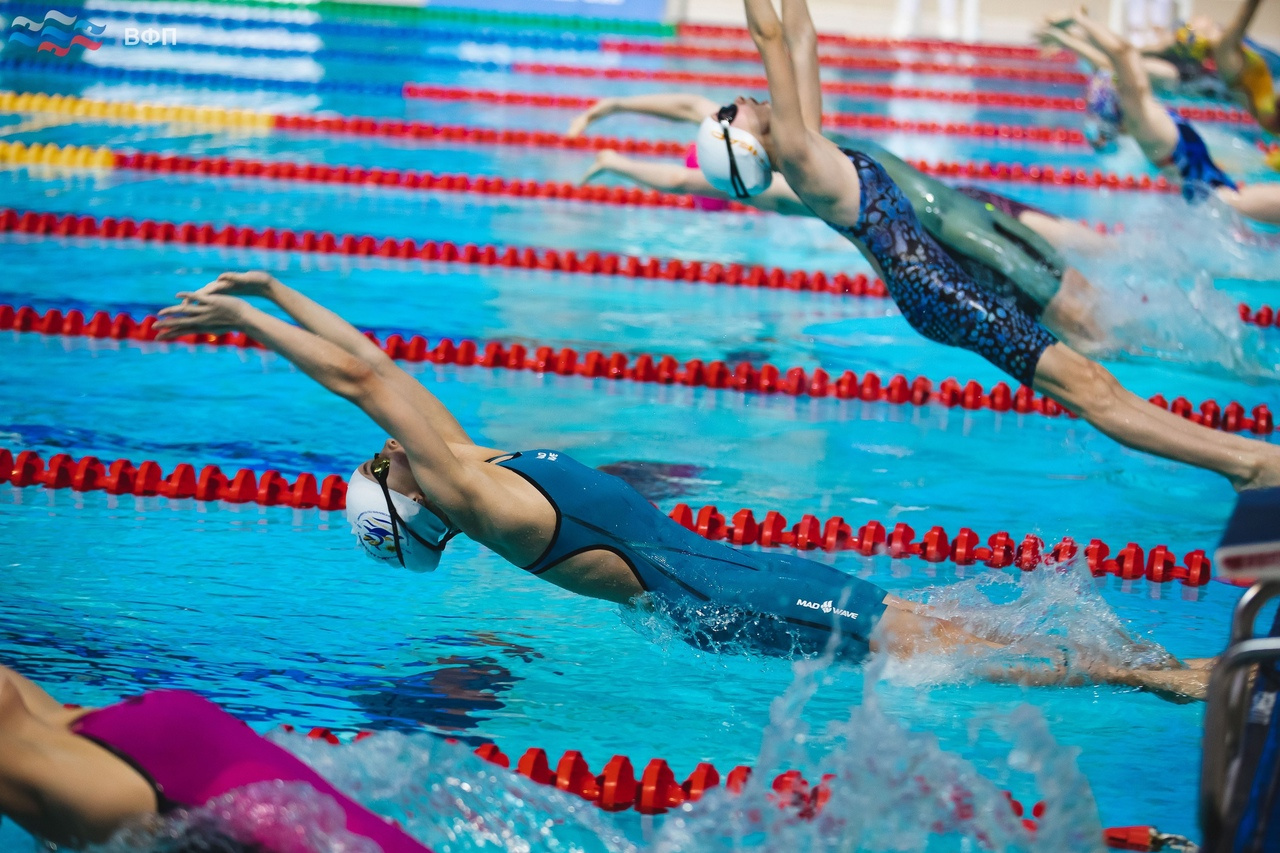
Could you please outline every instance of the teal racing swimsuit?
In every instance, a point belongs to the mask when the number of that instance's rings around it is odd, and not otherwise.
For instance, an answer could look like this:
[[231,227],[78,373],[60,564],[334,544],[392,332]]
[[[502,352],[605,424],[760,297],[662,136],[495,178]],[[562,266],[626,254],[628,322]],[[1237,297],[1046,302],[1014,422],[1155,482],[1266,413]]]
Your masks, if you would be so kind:
[[525,569],[537,575],[576,555],[603,549],[623,559],[647,594],[683,627],[684,639],[696,646],[715,648],[734,644],[758,653],[779,656],[820,653],[833,641],[837,658],[859,661],[869,652],[869,637],[885,609],[885,590],[822,563],[789,554],[741,550],[702,537],[671,520],[623,480],[584,465],[555,450],[530,450],[496,458],[492,462],[519,474],[541,492],[556,511],[556,528],[543,554]]

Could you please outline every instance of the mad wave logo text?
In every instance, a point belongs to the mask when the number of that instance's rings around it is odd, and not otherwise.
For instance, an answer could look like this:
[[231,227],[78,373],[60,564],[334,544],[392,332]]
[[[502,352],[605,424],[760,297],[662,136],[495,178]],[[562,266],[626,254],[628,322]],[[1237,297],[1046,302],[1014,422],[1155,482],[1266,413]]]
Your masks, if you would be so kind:
[[859,614],[834,606],[832,601],[828,600],[821,603],[813,602],[802,599],[797,599],[796,605],[810,609],[819,611],[825,614],[834,614],[855,620],[859,618]]

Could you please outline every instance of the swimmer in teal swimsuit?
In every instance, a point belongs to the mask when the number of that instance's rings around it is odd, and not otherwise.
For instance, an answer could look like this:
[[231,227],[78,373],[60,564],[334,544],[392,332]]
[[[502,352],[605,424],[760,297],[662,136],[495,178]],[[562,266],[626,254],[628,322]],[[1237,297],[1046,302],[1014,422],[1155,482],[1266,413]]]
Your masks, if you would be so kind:
[[[1214,163],[1204,142],[1190,122],[1165,107],[1154,95],[1138,50],[1125,40],[1081,12],[1067,20],[1077,25],[1106,57],[1107,67],[1099,68],[1099,74],[1091,88],[1090,106],[1093,116],[1101,125],[1100,141],[1121,132],[1131,135],[1138,143],[1147,159],[1180,187],[1188,201],[1197,202],[1214,195],[1246,218],[1270,224],[1280,224],[1280,183],[1261,183],[1239,186]],[[1108,93],[1109,79],[1114,81],[1113,96]]]
[[[240,330],[285,357],[328,390],[352,402],[391,435],[375,456],[353,472],[347,490],[347,516],[365,553],[383,563],[416,571],[434,571],[449,541],[460,532],[522,569],[572,592],[629,606],[652,606],[668,615],[691,644],[786,657],[830,650],[841,660],[859,662],[870,650],[905,656],[920,652],[978,653],[1003,646],[1001,641],[980,637],[870,583],[813,560],[774,551],[746,551],[702,538],[668,518],[622,480],[584,465],[551,448],[512,452],[477,446],[439,400],[354,327],[326,309],[264,273],[226,274],[198,292],[178,294],[183,303],[164,310],[158,328],[165,339],[193,332]],[[1205,671],[1167,657],[1147,670],[1103,666],[991,669],[989,679],[1035,684],[1097,681],[1194,696],[1203,690]],[[294,325],[250,305],[242,296],[268,298],[300,325]]]

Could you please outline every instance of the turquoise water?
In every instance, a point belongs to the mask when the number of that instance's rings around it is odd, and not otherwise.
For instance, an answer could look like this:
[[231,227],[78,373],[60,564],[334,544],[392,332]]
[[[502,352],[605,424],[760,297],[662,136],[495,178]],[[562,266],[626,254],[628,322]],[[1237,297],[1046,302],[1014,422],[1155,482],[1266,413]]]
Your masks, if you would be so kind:
[[[477,836],[442,827],[458,804],[452,780],[480,772],[428,734],[496,741],[506,751],[579,749],[597,772],[613,753],[668,759],[680,780],[700,761],[846,773],[842,815],[865,811],[907,826],[926,821],[866,768],[873,753],[915,755],[925,774],[1011,788],[1020,800],[1092,805],[1066,767],[1073,749],[1103,825],[1148,823],[1192,835],[1201,710],[1115,687],[1041,690],[973,683],[960,663],[824,670],[803,714],[813,731],[802,750],[789,723],[769,728],[771,706],[796,680],[789,662],[692,651],[658,627],[530,578],[464,540],[451,547],[446,570],[431,578],[377,569],[353,551],[341,514],[0,487],[0,540],[8,543],[0,602],[0,657],[68,701],[103,704],[143,687],[195,688],[264,730],[283,722],[409,734],[405,754],[392,757],[366,742],[315,757],[339,778],[390,785],[385,811],[434,814],[411,827],[441,850],[479,847]],[[480,442],[500,448],[557,447],[594,466],[641,462],[679,466],[639,484],[663,509],[680,502],[866,520],[1059,538],[1211,549],[1233,496],[1218,477],[1124,450],[1078,420],[777,397],[419,364],[413,368]],[[0,303],[145,314],[227,269],[266,268],[366,328],[729,361],[999,381],[998,372],[979,358],[920,339],[886,301],[472,267],[4,235]],[[0,332],[0,447],[101,456],[344,475],[381,443],[377,428],[276,357],[262,352],[67,339]],[[841,272],[871,272],[852,247],[816,221],[368,188],[31,167],[0,170],[2,205],[24,209],[622,252]],[[1277,333],[1240,326],[1233,305],[1280,302],[1270,247],[1239,245],[1236,224],[1217,210],[1192,215],[1177,198],[1004,184],[1009,194],[1070,216],[1126,226],[1113,258],[1081,262],[1105,294],[1111,369],[1135,392],[1279,406]],[[1027,579],[974,567],[815,554],[900,594],[942,601],[989,625],[1122,653],[1116,625],[1185,657],[1219,652],[1236,589],[1216,582],[1197,590],[1076,577]],[[161,124],[118,125],[44,115],[1,117],[7,140],[565,180],[586,170],[589,153],[297,134],[249,134]],[[403,117],[480,126],[561,129],[572,112],[277,90],[252,84],[211,90],[3,70],[2,87],[100,98]],[[85,62],[297,79],[404,81],[596,95],[624,90],[616,84],[417,61],[377,66],[104,46]],[[674,819],[582,812],[542,841],[544,847],[714,849],[732,806],[717,802]],[[904,156],[1067,164],[1137,175],[1146,169],[1134,148],[1097,160],[1085,149],[894,134],[879,139]],[[517,824],[569,801],[495,777],[476,778],[476,810]],[[923,102],[831,105],[903,116],[1079,125],[1078,114],[980,110]],[[884,835],[827,824],[767,832],[768,846],[891,848]],[[1210,124],[1205,135],[1224,167],[1254,180],[1266,173],[1250,135]],[[521,46],[517,50],[551,60],[679,69],[689,63]],[[617,118],[599,126],[602,134],[688,140],[692,131],[654,120]],[[378,51],[380,41],[366,33],[331,38],[287,31],[274,44]],[[449,796],[423,798],[393,780],[404,766],[416,766]],[[1002,88],[955,75],[899,75],[901,85]],[[253,44],[252,31],[180,30],[194,42]],[[1034,850],[1082,849],[1049,826]],[[31,842],[6,823],[0,848],[29,849]],[[801,678],[779,719],[790,721],[808,682]],[[441,55],[469,55],[461,40],[430,43]],[[1055,771],[1028,772],[1025,754],[1048,756]],[[900,850],[928,844],[904,829]]]

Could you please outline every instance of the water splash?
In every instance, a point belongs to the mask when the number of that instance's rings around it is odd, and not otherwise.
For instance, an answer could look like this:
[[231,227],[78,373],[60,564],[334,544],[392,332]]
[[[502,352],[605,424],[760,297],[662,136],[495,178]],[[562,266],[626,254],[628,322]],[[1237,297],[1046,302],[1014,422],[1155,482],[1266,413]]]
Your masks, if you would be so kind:
[[1180,197],[1152,196],[1132,201],[1135,207],[1126,218],[1126,231],[1108,240],[1106,251],[1089,255],[1067,252],[1070,259],[1099,289],[1093,311],[1105,332],[1104,354],[1116,357],[1139,357],[1173,361],[1210,374],[1266,378],[1280,376],[1280,353],[1256,328],[1240,323],[1235,297],[1214,287],[1214,279],[1275,280],[1274,259],[1280,236],[1259,232],[1220,200],[1211,199],[1190,209]]
[[[421,734],[382,733],[349,745],[335,746],[294,733],[274,732],[269,738],[296,754],[341,789],[380,814],[396,818],[407,831],[440,853],[501,850],[516,853],[789,853],[797,850],[851,853],[1095,853],[1101,849],[1101,824],[1089,784],[1077,765],[1078,750],[1059,746],[1038,710],[1024,704],[1009,713],[981,713],[970,721],[971,741],[997,739],[980,750],[982,763],[943,748],[934,733],[917,731],[883,707],[886,686],[905,681],[918,685],[970,679],[971,658],[940,655],[923,668],[873,655],[865,667],[864,694],[845,719],[816,728],[806,720],[806,707],[840,673],[829,655],[793,662],[793,683],[772,704],[750,780],[739,794],[716,788],[698,802],[679,807],[646,831],[630,814],[609,815],[582,800],[481,761],[464,746]],[[1163,662],[1164,652],[1133,638],[1077,567],[1017,575],[996,572],[929,591],[924,597],[935,611],[976,633],[1009,642],[1008,658],[1022,661],[1067,645],[1081,656],[1132,667]],[[95,853],[241,852],[218,845],[229,839],[309,844],[280,848],[282,853],[367,853],[361,842],[342,832],[341,813],[326,799],[296,786],[276,784],[249,788],[203,809],[128,831]],[[814,783],[823,780],[828,799],[815,810],[814,799],[778,793],[770,784],[778,774],[799,769]],[[673,647],[690,648],[666,615],[639,610],[628,616]],[[1004,786],[1045,807],[1033,831],[1010,810]],[[305,828],[306,837],[281,836],[274,827]],[[191,837],[203,833],[209,837],[191,846]],[[713,664],[715,656],[689,649]]]

